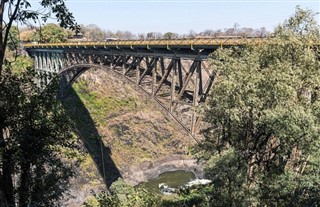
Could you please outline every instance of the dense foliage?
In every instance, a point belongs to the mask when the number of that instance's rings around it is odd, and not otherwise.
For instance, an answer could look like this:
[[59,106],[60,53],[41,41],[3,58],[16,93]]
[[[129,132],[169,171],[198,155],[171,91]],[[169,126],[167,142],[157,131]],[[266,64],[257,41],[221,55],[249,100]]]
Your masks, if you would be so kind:
[[206,111],[206,119],[212,126],[204,132],[206,139],[195,150],[200,158],[208,162],[207,174],[214,184],[213,189],[210,193],[211,199],[210,206],[315,206],[320,204],[320,161],[319,157],[320,139],[320,105],[319,88],[320,84],[319,37],[319,26],[314,19],[315,15],[310,11],[297,7],[296,13],[281,25],[276,28],[274,34],[258,45],[248,45],[244,48],[219,49],[212,56],[212,67],[216,75],[215,84],[212,90],[210,102]]
[[62,42],[66,42],[68,37],[68,35],[67,31],[56,24],[51,23],[43,26],[41,29],[36,31],[33,36],[35,38],[34,41],[41,42],[49,43],[53,43],[55,42],[57,43]]
[[13,206],[16,202],[20,206],[27,206],[31,205],[40,206],[53,206],[57,200],[61,199],[62,193],[67,190],[68,185],[68,181],[73,172],[71,163],[64,162],[62,150],[67,149],[71,150],[75,148],[74,139],[72,139],[69,122],[55,97],[56,95],[54,88],[50,87],[43,91],[39,89],[37,82],[31,81],[38,77],[29,70],[19,75],[11,74],[7,71],[3,74],[3,81],[0,85],[0,108],[1,124],[3,131],[0,150],[1,176],[0,182],[7,204]]
[[127,184],[120,178],[110,186],[110,192],[104,192],[97,194],[93,194],[93,196],[88,198],[82,207],[103,207],[107,206],[118,207],[138,207],[142,206],[149,207],[160,206],[160,198],[155,193],[149,192],[147,190],[139,188],[135,188]]
[[[11,1],[1,1],[0,6],[0,124],[0,206],[51,206],[58,205],[58,201],[67,189],[69,179],[72,174],[72,165],[63,162],[64,157],[60,150],[67,148],[74,148],[75,146],[72,141],[68,123],[64,111],[60,108],[55,96],[56,92],[55,87],[48,87],[44,90],[40,87],[37,80],[51,77],[42,77],[36,74],[30,69],[24,72],[22,67],[26,67],[30,66],[28,62],[18,57],[21,53],[18,42],[18,29],[12,26],[14,22],[26,24],[30,21],[37,22],[39,17],[44,21],[54,14],[61,27],[77,30],[78,28],[71,13],[68,10],[63,0],[43,0],[39,2],[44,9],[41,13],[30,9],[31,5],[29,0],[13,0]],[[13,73],[14,67],[18,67],[18,73]]]

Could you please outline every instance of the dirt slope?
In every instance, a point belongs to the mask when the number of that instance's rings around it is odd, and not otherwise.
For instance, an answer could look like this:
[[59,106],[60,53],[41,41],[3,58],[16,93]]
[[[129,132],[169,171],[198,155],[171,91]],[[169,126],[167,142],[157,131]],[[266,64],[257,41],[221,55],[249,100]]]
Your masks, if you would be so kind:
[[[184,133],[178,124],[164,116],[157,108],[155,104],[146,97],[140,94],[129,85],[113,77],[111,73],[100,69],[88,71],[83,74],[74,85],[68,96],[62,102],[64,106],[74,123],[74,127],[76,134],[82,141],[86,152],[81,155],[81,164],[77,178],[74,179],[71,193],[77,197],[69,201],[66,205],[71,206],[78,206],[87,195],[93,190],[104,189],[104,181],[108,186],[119,177],[123,177],[128,182],[134,184],[151,176],[155,176],[159,173],[167,170],[174,170],[175,168],[188,170],[195,169],[194,164],[190,155],[188,155],[188,148],[195,142],[189,136]],[[140,173],[140,178],[133,173],[143,169]],[[151,173],[141,174],[149,169],[153,172]],[[171,165],[165,165],[166,161]]]

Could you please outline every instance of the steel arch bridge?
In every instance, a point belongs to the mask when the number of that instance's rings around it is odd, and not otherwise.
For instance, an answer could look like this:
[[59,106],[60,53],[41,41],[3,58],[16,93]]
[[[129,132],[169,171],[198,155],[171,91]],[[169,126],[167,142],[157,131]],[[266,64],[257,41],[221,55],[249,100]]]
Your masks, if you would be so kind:
[[145,94],[158,104],[161,110],[177,121],[188,134],[195,138],[202,124],[202,114],[197,111],[198,106],[204,103],[208,95],[214,80],[214,75],[208,68],[208,55],[220,47],[228,47],[237,45],[241,46],[250,43],[259,43],[264,40],[258,38],[244,39],[235,39],[221,38],[219,39],[166,40],[149,40],[145,41],[135,40],[100,42],[75,42],[44,44],[24,44],[24,47],[28,53],[34,60],[36,70],[40,73],[51,74],[58,74],[60,77],[60,95],[63,96],[77,78],[84,72],[92,68],[101,68],[110,70],[116,77],[131,84],[137,90]]

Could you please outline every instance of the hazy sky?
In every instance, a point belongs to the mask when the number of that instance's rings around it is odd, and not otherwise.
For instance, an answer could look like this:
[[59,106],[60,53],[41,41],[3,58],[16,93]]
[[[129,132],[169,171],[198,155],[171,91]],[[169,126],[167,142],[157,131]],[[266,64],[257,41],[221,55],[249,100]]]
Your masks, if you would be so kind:
[[289,0],[229,0],[154,0],[66,0],[67,6],[74,14],[79,24],[94,24],[106,30],[116,31],[119,30],[127,30],[136,33],[144,33],[152,31],[157,32],[166,32],[189,33],[191,29],[196,32],[200,32],[206,29],[223,29],[228,27],[232,27],[236,23],[243,27],[259,28],[263,26],[270,30],[294,13],[296,5],[301,5],[302,8],[307,8],[316,12],[320,12],[320,0],[289,1]]

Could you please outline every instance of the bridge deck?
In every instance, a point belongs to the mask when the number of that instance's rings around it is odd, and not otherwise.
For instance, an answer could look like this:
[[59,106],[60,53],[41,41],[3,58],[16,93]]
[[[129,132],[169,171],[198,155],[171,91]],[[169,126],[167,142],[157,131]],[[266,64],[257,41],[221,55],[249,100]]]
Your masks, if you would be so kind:
[[104,54],[108,55],[113,54],[120,54],[124,53],[127,55],[134,55],[167,57],[190,58],[207,59],[209,55],[215,50],[220,47],[240,46],[248,44],[259,44],[266,40],[262,38],[203,38],[201,39],[184,39],[162,40],[122,40],[98,42],[84,42],[80,41],[76,42],[52,43],[28,43],[23,45],[26,50],[30,53],[37,52],[53,52],[53,50],[58,50],[61,52],[80,52],[83,54]]
[[46,48],[81,47],[90,47],[121,48],[125,47],[138,48],[162,47],[169,48],[173,47],[176,48],[191,48],[195,47],[200,48],[206,48],[210,47],[212,48],[216,48],[220,46],[228,46],[243,45],[253,43],[260,43],[265,40],[262,38],[205,38],[199,39],[188,39],[158,40],[118,40],[114,41],[92,42],[84,42],[80,41],[76,42],[52,43],[38,43],[34,44],[30,43],[24,44],[24,48]]

